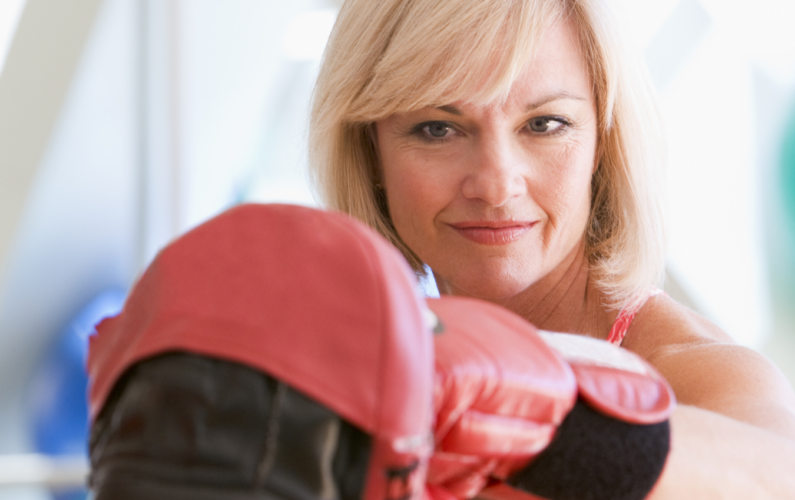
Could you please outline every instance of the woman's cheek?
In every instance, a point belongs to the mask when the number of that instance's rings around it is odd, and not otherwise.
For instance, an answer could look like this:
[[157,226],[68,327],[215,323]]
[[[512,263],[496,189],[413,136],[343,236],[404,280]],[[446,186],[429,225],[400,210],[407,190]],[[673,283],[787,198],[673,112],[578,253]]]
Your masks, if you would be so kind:
[[429,225],[433,223],[433,219],[436,208],[435,196],[439,191],[434,173],[434,166],[425,160],[412,155],[401,155],[393,165],[385,165],[385,182],[387,189],[387,199],[391,218],[399,235],[412,247],[412,240],[417,239],[417,233],[428,230]]
[[533,186],[532,195],[549,219],[549,230],[559,231],[567,234],[566,240],[578,239],[584,231],[590,211],[590,194],[592,158],[584,154],[580,148],[572,147],[565,150],[565,154],[561,153],[549,156],[544,169],[545,175]]

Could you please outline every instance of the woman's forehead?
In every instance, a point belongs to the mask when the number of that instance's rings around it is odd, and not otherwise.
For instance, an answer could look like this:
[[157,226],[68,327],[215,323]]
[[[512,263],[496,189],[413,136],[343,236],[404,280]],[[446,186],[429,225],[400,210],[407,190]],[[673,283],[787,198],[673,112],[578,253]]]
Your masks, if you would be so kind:
[[[567,92],[588,97],[591,80],[579,47],[577,18],[560,11],[557,0],[549,0],[539,12],[504,12],[491,21],[471,20],[442,27],[430,22],[421,23],[426,30],[420,33],[415,23],[401,25],[379,56],[363,90],[353,101],[349,118],[353,122],[367,122],[379,120],[391,115],[460,102],[475,103],[481,105],[504,104],[515,95],[522,101],[537,101],[552,93]],[[473,31],[463,30],[468,25]]]
[[528,111],[540,107],[549,102],[564,99],[590,101],[594,100],[592,79],[582,53],[576,30],[571,20],[555,24],[542,36],[534,54],[527,61],[510,84],[503,89],[489,89],[484,86],[468,89],[454,88],[449,90],[449,95],[456,99],[441,101],[432,105],[436,107],[446,107],[455,110],[464,107],[483,107],[498,104],[503,106],[527,108]]
[[557,96],[584,99],[592,99],[593,88],[591,76],[581,50],[577,32],[572,22],[566,21],[555,25],[543,35],[535,53],[529,60],[512,85],[508,97],[509,101],[517,99],[516,105],[531,105],[538,106]]

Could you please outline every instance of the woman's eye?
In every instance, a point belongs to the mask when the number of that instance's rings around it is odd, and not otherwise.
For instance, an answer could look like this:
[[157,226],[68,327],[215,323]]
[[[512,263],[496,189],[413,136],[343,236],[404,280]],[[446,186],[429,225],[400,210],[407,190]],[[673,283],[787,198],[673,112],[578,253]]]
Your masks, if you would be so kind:
[[561,129],[567,124],[561,119],[553,117],[540,117],[534,118],[527,124],[533,132],[541,134],[548,134],[553,133]]
[[431,122],[423,125],[422,130],[426,136],[436,139],[444,138],[448,136],[454,130],[451,126],[444,122]]

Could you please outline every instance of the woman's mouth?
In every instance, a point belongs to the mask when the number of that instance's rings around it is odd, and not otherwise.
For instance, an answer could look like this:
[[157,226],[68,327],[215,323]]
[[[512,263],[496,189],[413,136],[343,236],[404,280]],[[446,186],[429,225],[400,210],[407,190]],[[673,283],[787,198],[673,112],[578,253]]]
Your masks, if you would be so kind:
[[511,221],[468,221],[458,223],[450,224],[451,227],[464,237],[476,243],[486,245],[504,245],[516,241],[529,231],[535,224],[535,222]]

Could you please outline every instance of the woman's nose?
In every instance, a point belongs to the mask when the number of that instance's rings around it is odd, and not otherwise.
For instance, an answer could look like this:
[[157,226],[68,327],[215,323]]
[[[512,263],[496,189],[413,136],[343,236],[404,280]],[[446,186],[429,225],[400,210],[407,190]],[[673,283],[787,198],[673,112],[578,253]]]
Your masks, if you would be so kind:
[[477,151],[470,158],[471,164],[462,186],[463,195],[470,199],[479,199],[492,206],[498,207],[519,196],[526,192],[526,182],[523,174],[526,167],[525,160],[515,146],[508,141],[495,138],[486,138],[478,142]]

